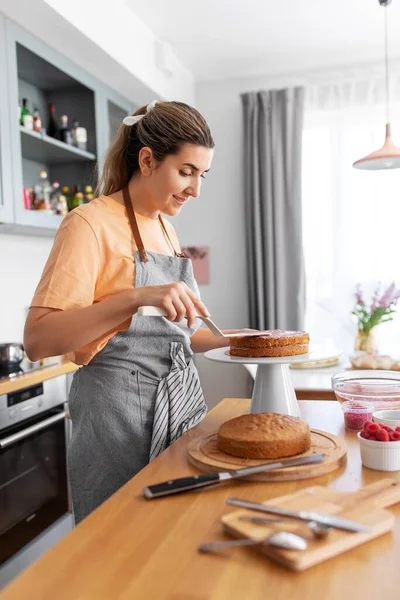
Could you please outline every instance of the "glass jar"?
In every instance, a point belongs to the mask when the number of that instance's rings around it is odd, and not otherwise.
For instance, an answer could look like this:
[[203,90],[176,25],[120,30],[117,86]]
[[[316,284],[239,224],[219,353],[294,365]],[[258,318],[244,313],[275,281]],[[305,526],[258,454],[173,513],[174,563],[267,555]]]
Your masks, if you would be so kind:
[[345,402],[341,405],[344,415],[345,429],[355,431],[361,431],[365,422],[372,421],[372,417],[375,407],[371,402],[365,401],[354,401],[350,400]]

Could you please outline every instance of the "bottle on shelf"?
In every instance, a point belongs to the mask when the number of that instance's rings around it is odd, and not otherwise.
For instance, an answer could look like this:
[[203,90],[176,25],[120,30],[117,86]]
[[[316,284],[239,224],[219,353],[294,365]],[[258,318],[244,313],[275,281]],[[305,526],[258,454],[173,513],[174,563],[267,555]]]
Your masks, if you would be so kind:
[[47,135],[54,138],[58,138],[58,128],[56,120],[55,111],[56,109],[55,104],[51,103],[49,105],[49,114],[47,131]]
[[70,199],[72,195],[69,187],[67,186],[63,186],[62,189],[62,195],[65,196],[67,204],[68,210],[70,210]]
[[70,190],[69,194],[67,198],[68,206],[69,211],[71,211],[74,207],[72,203],[74,197],[77,192],[77,186],[73,185],[72,185],[70,189]]
[[92,186],[88,185],[87,184],[84,188],[84,202],[85,204],[90,202],[94,197]]
[[68,126],[68,116],[66,115],[62,115],[61,118],[61,125],[59,129],[59,139],[65,143],[71,145],[73,144],[72,134],[70,129]]
[[64,216],[68,214],[68,210],[67,199],[65,195],[61,194],[60,194],[57,199],[57,203],[55,207],[55,214]]
[[25,187],[23,189],[24,207],[26,210],[30,210],[34,207],[32,206],[33,200],[33,190],[34,189]]
[[73,122],[72,136],[73,140],[73,145],[77,147],[82,150],[87,150],[87,129],[79,125],[79,121],[75,119]]
[[21,111],[20,120],[20,124],[26,128],[26,129],[33,130],[33,118],[29,110],[28,105],[28,100],[27,98],[23,98],[23,105]]
[[54,212],[57,206],[58,198],[61,194],[60,184],[58,181],[54,181],[51,186],[51,204]]
[[78,185],[77,186],[73,186],[75,189],[74,195],[72,196],[71,203],[71,209],[69,210],[73,210],[75,208],[76,208],[84,203],[84,196],[82,192],[81,191],[81,187],[82,186]]
[[41,133],[42,131],[42,123],[41,119],[40,114],[37,108],[35,108],[33,114],[33,127],[34,131]]
[[36,210],[43,210],[49,213],[53,213],[51,202],[51,193],[52,189],[46,171],[41,171],[38,180],[35,185],[34,190],[34,195],[33,208]]

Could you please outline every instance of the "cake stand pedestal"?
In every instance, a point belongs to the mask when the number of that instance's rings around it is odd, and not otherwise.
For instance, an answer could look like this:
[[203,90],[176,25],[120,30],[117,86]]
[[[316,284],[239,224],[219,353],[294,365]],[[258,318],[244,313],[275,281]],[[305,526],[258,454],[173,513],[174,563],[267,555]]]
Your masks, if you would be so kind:
[[[300,417],[300,412],[288,365],[296,362],[305,362],[323,359],[334,358],[332,355],[321,357],[320,353],[312,352],[302,355],[286,357],[258,358],[229,356],[229,348],[219,348],[204,353],[207,359],[228,364],[257,364],[257,370],[250,407],[250,413],[272,412]],[[340,356],[340,352],[335,356]]]

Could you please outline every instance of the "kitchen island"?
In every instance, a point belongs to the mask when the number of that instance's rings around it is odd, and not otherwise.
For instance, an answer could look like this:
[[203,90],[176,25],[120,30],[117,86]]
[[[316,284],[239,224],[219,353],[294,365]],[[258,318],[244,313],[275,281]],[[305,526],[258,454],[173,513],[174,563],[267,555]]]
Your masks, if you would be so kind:
[[396,600],[400,593],[400,504],[389,508],[397,517],[394,531],[300,573],[288,571],[250,548],[229,549],[219,554],[198,554],[197,547],[204,542],[228,538],[222,533],[220,516],[235,509],[225,504],[225,498],[232,496],[260,501],[286,494],[311,485],[326,485],[337,490],[350,492],[385,477],[399,478],[399,473],[383,473],[362,468],[356,434],[344,432],[342,410],[337,402],[300,401],[303,418],[313,427],[345,437],[348,445],[347,465],[332,473],[308,480],[279,483],[229,482],[206,490],[149,501],[143,498],[141,491],[144,485],[199,472],[187,462],[187,443],[200,434],[215,431],[222,422],[248,411],[249,401],[244,399],[225,399],[211,411],[201,424],[187,433],[130,481],[44,556],[0,593],[0,600],[42,600],[47,597],[62,600],[130,600],[134,599],[205,600],[288,600],[337,600],[348,597],[354,598]]

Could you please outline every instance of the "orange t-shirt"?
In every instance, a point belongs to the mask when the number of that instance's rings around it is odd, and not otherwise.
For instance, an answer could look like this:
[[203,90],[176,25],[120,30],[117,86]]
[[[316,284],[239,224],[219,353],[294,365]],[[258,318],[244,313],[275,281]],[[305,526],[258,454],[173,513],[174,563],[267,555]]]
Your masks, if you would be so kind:
[[[104,300],[117,293],[134,288],[135,267],[134,256],[136,248],[125,207],[109,197],[103,195],[87,204],[76,208],[64,218],[56,235],[53,246],[31,304],[32,307],[43,307],[64,310],[82,308]],[[173,255],[173,251],[164,234],[158,220],[135,213],[139,229],[145,249],[159,253]],[[128,320],[81,348],[69,354],[69,358],[78,365],[87,364],[106,344],[115,334],[128,328],[131,320]],[[180,252],[179,243],[173,226],[164,219],[167,231],[176,250]]]

